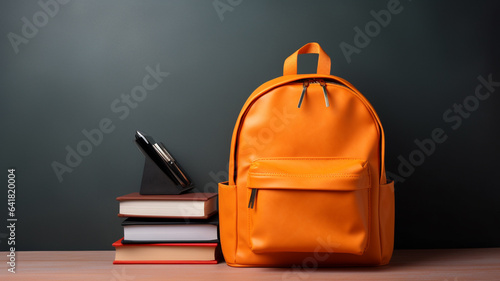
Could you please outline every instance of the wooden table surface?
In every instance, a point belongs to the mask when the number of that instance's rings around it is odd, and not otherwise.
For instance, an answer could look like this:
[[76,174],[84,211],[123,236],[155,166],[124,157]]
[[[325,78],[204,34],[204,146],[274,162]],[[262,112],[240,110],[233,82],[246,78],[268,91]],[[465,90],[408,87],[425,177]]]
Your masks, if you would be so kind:
[[6,256],[8,252],[1,252],[3,262],[0,268],[0,280],[104,280],[115,281],[138,280],[282,280],[427,280],[453,281],[474,280],[500,280],[500,248],[483,248],[479,249],[414,250],[396,250],[390,265],[379,267],[347,268],[296,269],[286,268],[232,268],[223,263],[215,265],[113,265],[114,251],[64,251],[16,252],[16,274],[7,271]]

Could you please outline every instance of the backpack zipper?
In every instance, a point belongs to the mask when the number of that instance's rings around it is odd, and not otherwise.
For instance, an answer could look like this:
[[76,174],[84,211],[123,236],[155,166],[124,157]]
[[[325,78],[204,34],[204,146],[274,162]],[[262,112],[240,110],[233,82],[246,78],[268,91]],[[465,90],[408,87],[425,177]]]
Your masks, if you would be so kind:
[[249,209],[253,209],[254,207],[255,200],[257,193],[257,191],[258,189],[253,188],[255,189],[252,189],[250,198],[248,206]]
[[326,90],[326,84],[324,80],[321,79],[319,80],[318,81],[321,86],[323,90],[325,101],[326,107],[329,107],[329,103],[328,94]]
[[298,107],[299,108],[301,107],[303,100],[307,90],[307,87],[311,84],[319,84],[322,88],[324,94],[325,102],[326,107],[329,107],[329,103],[328,94],[326,88],[326,84],[324,80],[322,79],[306,79],[304,80],[303,81],[303,89],[299,100]]
[[299,108],[300,108],[308,86],[309,86],[309,80],[304,80],[303,83],[303,89],[299,100],[298,107]]

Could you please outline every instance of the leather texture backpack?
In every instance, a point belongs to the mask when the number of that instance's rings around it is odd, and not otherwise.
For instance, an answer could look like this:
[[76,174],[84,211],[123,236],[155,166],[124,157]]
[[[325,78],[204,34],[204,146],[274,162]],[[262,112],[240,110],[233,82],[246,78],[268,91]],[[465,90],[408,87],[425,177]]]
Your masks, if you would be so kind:
[[[394,230],[394,183],[386,180],[384,165],[384,132],[377,114],[366,98],[349,83],[343,79],[330,75],[330,58],[317,43],[308,43],[285,60],[284,75],[263,84],[253,92],[244,105],[238,118],[233,133],[230,153],[228,182],[219,183],[219,209],[221,246],[226,263],[231,266],[244,267],[282,267],[295,266],[314,267],[380,265],[388,264],[393,253]],[[306,53],[319,54],[316,74],[297,74],[297,56]]]

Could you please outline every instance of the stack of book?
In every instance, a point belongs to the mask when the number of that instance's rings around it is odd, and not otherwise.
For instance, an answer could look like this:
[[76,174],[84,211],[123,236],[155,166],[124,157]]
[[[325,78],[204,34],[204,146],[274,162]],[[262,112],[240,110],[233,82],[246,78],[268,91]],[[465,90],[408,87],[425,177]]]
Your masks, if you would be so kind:
[[119,217],[128,217],[123,221],[124,237],[112,244],[116,250],[114,264],[140,264],[144,263],[189,264],[210,264],[217,263],[220,257],[220,248],[218,238],[217,193],[189,193],[178,195],[141,195],[136,192],[116,198],[119,202]]

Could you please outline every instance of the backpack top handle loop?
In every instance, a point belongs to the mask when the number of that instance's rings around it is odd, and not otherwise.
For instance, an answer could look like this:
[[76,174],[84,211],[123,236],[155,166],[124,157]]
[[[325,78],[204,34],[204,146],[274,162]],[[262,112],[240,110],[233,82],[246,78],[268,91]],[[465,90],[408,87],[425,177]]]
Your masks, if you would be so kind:
[[291,55],[285,60],[284,66],[283,75],[297,75],[297,58],[299,54],[319,54],[318,61],[317,70],[317,74],[330,75],[331,65],[331,61],[330,57],[326,54],[317,42],[312,42],[305,45],[299,49]]

